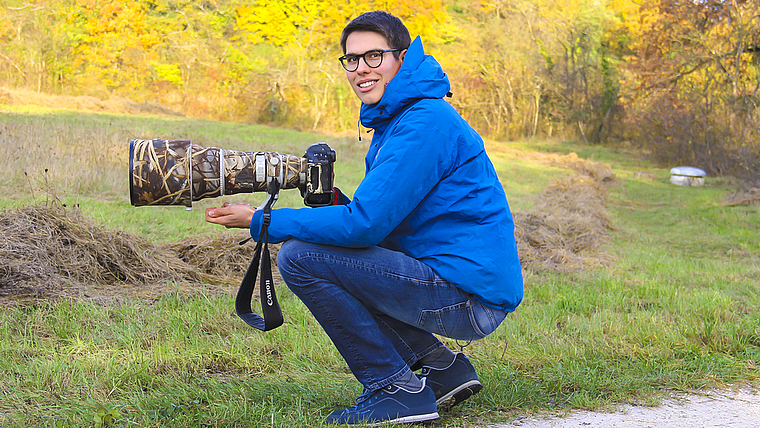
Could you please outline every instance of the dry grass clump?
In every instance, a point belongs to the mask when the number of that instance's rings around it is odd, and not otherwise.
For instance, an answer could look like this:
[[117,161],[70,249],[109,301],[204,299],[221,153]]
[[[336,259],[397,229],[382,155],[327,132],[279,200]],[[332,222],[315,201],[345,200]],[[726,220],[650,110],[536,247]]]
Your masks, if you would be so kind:
[[723,205],[728,206],[751,205],[760,205],[760,188],[757,187],[732,195],[723,202]]
[[[78,210],[65,207],[55,202],[42,206],[29,206],[0,213],[0,234],[5,237],[0,243],[0,301],[17,301],[25,299],[54,299],[60,297],[96,296],[108,299],[122,295],[138,295],[152,298],[171,291],[190,292],[215,285],[238,286],[253,256],[255,244],[238,245],[248,234],[233,235],[227,234],[210,237],[193,237],[159,247],[139,236],[120,231],[109,231],[98,226],[80,214]],[[270,246],[273,262],[278,246]]]
[[[246,231],[235,234],[227,234],[205,237],[189,237],[177,242],[171,243],[166,246],[176,256],[216,282],[233,283],[237,284],[241,281],[254,255],[255,242],[249,241],[241,246],[240,243],[249,237],[249,233]],[[276,266],[276,255],[280,245],[269,245],[274,276],[279,275]]]
[[533,209],[527,213],[514,213],[515,231],[521,261],[526,268],[543,268],[563,271],[567,271],[605,263],[604,256],[591,253],[607,241],[611,223],[606,210],[607,192],[605,185],[614,181],[614,175],[608,165],[581,160],[576,158],[569,161],[568,166],[580,173],[574,176],[553,181],[539,198]]
[[75,294],[78,288],[84,288],[96,284],[157,284],[170,282],[183,283],[201,280],[197,271],[174,256],[154,247],[143,238],[123,232],[113,232],[102,229],[83,217],[77,210],[52,204],[48,206],[29,206],[0,213],[0,233],[4,238],[0,243],[0,295],[21,292],[54,296]]
[[547,154],[543,154],[544,160],[551,165],[567,168],[574,170],[583,176],[590,177],[594,182],[608,184],[615,181],[615,176],[610,166],[601,162],[593,162],[581,158],[575,153],[570,153],[565,155]]

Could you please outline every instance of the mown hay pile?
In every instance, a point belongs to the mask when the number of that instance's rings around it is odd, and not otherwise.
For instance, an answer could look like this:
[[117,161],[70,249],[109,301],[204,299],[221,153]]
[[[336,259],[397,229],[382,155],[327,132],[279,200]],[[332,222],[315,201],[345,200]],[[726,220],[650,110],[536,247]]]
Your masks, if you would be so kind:
[[615,180],[615,176],[610,166],[604,163],[589,161],[578,157],[576,153],[570,153],[565,155],[547,154],[542,154],[542,160],[551,165],[575,170],[579,175],[591,178],[595,183],[602,184],[612,184]]
[[0,213],[0,234],[4,237],[0,243],[0,298],[8,299],[33,298],[53,299],[64,296],[73,297],[86,295],[98,286],[111,286],[112,294],[119,294],[121,288],[128,285],[151,289],[154,295],[169,290],[197,287],[201,284],[238,284],[252,257],[253,245],[238,246],[238,242],[244,238],[228,235],[222,237],[192,238],[163,246],[156,246],[143,238],[129,233],[103,229],[81,215],[77,210],[55,205],[51,206],[29,206]]
[[608,240],[611,223],[606,209],[607,195],[606,186],[615,181],[609,165],[583,160],[571,154],[557,158],[547,159],[553,164],[568,167],[579,172],[574,176],[553,181],[539,198],[533,209],[527,213],[514,213],[515,231],[521,261],[524,268],[534,269],[539,268],[568,271],[606,263],[605,255],[593,252]]
[[755,187],[732,195],[726,199],[723,203],[723,205],[728,206],[751,205],[760,205],[760,188]]
[[[178,258],[209,278],[216,282],[225,283],[234,283],[239,284],[254,255],[255,243],[251,240],[241,246],[241,242],[249,237],[249,233],[245,230],[237,234],[228,234],[206,237],[190,237],[166,246]],[[273,273],[277,279],[278,272],[276,268],[276,255],[279,248],[278,244],[270,245],[270,251],[273,269]]]

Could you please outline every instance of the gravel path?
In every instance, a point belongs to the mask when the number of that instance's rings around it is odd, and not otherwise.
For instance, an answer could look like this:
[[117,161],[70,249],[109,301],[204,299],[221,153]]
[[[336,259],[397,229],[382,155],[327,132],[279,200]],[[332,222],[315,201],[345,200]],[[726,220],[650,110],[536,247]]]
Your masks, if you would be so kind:
[[497,425],[490,428],[574,428],[583,427],[616,428],[707,428],[720,427],[743,428],[760,428],[760,392],[748,389],[731,391],[711,391],[700,395],[690,394],[677,399],[666,400],[661,406],[653,407],[622,405],[613,412],[574,411],[564,416],[528,417],[506,424]]

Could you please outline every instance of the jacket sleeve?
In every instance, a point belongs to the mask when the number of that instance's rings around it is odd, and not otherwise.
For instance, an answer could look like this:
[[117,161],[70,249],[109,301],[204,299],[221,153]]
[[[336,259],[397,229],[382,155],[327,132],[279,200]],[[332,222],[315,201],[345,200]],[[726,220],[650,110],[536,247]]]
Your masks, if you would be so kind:
[[[315,208],[290,209],[286,208],[273,210],[268,231],[270,242],[279,242],[292,238],[314,243],[356,247],[376,246],[405,219],[437,184],[439,180],[450,172],[455,158],[455,136],[445,135],[411,113],[391,127],[374,159],[368,159],[367,173],[355,192],[352,200],[348,204]],[[255,239],[260,235],[262,212],[256,212],[251,223],[251,234]]]

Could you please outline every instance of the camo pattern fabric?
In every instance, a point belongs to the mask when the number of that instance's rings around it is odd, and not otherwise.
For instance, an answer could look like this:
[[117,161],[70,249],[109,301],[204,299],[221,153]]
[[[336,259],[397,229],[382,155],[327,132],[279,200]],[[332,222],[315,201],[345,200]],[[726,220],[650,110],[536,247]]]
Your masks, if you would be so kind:
[[281,189],[289,189],[302,187],[306,180],[307,162],[305,158],[287,154],[280,154],[276,152],[248,152],[224,150],[225,180],[225,194],[260,192],[266,191],[266,179],[262,181],[258,180],[255,173],[255,157],[264,155],[266,162],[265,176],[280,178],[284,167],[284,179],[281,183]]
[[[149,205],[177,205],[192,206],[192,202],[206,198],[239,193],[261,192],[266,191],[267,177],[285,177],[281,188],[286,189],[302,187],[306,181],[307,160],[301,157],[273,152],[246,152],[220,149],[213,147],[206,148],[192,143],[188,140],[132,140],[130,151],[130,194],[132,205],[138,206]],[[264,171],[257,176],[255,161],[257,156],[263,156],[266,161]]]
[[171,145],[165,140],[132,140],[130,150],[130,191],[131,203],[136,206],[151,205],[183,205],[188,207],[192,205],[190,182],[190,159],[188,155],[192,145],[190,141],[184,140],[174,140]]

